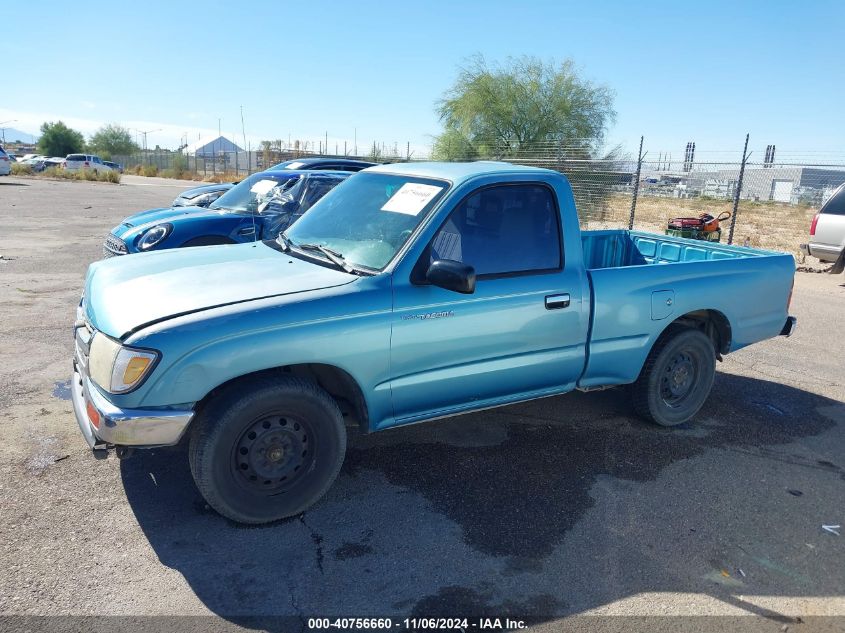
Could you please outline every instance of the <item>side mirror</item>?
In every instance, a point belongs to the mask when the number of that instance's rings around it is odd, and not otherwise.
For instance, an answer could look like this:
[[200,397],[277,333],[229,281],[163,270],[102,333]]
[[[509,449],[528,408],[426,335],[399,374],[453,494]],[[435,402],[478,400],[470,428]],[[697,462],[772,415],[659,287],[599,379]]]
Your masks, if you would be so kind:
[[457,261],[443,259],[433,261],[429,267],[426,276],[427,281],[433,285],[449,290],[464,294],[474,294],[476,279],[475,271],[473,267]]

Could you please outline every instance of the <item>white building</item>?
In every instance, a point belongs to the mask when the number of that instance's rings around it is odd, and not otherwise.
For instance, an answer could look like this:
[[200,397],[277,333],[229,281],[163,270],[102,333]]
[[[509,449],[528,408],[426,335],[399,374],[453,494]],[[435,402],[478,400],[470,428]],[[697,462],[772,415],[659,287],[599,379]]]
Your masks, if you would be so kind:
[[224,136],[201,138],[197,141],[189,145],[182,151],[186,154],[202,158],[211,158],[225,154],[241,153],[245,151]]

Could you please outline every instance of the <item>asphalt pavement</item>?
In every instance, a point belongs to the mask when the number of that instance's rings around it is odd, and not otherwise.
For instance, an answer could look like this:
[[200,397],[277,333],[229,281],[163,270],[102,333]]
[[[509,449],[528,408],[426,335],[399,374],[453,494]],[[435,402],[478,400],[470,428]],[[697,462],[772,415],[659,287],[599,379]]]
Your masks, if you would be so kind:
[[557,629],[569,615],[663,616],[756,615],[771,625],[799,627],[813,616],[845,615],[845,538],[821,527],[845,524],[845,338],[838,330],[845,312],[845,277],[797,273],[792,311],[799,319],[798,332],[730,354],[718,367],[713,395],[693,422],[671,429],[657,428],[631,416],[626,389],[556,397],[352,439],[342,473],[327,497],[300,517],[257,529],[234,525],[207,507],[192,484],[183,447],[140,452],[128,460],[94,461],[78,432],[69,399],[74,311],[87,265],[100,257],[104,234],[130,212],[168,204],[188,183],[125,176],[123,185],[0,178],[0,566],[0,615],[215,615],[233,626],[253,627],[252,616],[288,616],[304,630],[309,617],[509,616]]

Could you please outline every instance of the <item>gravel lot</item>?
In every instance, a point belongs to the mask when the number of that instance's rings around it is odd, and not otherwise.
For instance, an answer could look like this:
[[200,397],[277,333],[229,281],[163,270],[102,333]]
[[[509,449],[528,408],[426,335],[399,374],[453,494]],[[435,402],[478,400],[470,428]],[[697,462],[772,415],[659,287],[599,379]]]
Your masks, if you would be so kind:
[[845,615],[845,537],[822,531],[822,524],[845,524],[845,342],[833,328],[845,312],[845,278],[803,273],[797,276],[792,311],[800,319],[796,336],[768,341],[730,356],[719,367],[713,395],[694,423],[673,429],[657,429],[631,417],[624,390],[569,395],[353,439],[342,474],[328,496],[304,516],[267,527],[245,528],[231,524],[206,507],[191,481],[183,448],[140,452],[128,460],[95,461],[87,451],[72,415],[68,389],[72,350],[71,327],[85,269],[99,255],[104,234],[130,212],[166,204],[191,183],[124,176],[123,185],[0,178],[0,562],[0,615],[216,614],[237,625],[250,625],[244,616],[508,615],[539,620],[549,629],[563,616],[578,614],[651,615],[758,614],[779,625],[814,615]]

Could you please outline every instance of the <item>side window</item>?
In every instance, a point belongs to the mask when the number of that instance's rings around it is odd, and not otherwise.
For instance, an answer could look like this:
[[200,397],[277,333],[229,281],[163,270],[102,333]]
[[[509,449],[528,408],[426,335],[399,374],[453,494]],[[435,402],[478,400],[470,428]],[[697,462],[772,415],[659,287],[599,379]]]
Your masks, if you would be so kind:
[[102,164],[101,160],[99,157],[95,156],[93,156],[93,162],[98,164]]
[[820,212],[824,214],[841,215],[845,215],[845,187],[842,187],[839,191],[824,204]]
[[431,259],[448,259],[460,261],[474,267],[477,275],[498,275],[560,269],[562,262],[558,213],[551,190],[543,185],[526,184],[490,187],[472,194],[461,202],[435,236],[431,244]]

